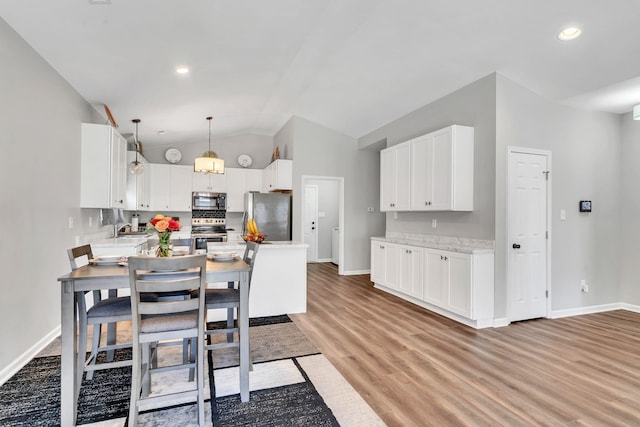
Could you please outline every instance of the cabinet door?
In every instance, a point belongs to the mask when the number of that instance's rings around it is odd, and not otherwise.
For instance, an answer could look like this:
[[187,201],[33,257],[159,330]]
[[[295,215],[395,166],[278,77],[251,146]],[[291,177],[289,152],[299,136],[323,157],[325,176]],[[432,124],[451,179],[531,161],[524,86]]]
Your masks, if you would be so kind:
[[246,169],[246,191],[255,191],[260,192],[262,188],[262,171],[258,169]]
[[448,283],[446,283],[448,290],[448,294],[447,309],[455,313],[471,318],[471,259],[470,255],[451,252],[447,254]]
[[191,211],[191,204],[192,172],[191,166],[170,165],[170,192],[169,209],[172,211]]
[[433,181],[432,177],[433,165],[433,139],[431,135],[426,135],[412,140],[411,147],[411,210],[431,210],[433,190]]
[[151,192],[151,201],[150,199],[151,210],[161,213],[169,210],[171,186],[171,165],[157,164],[150,164]]
[[389,243],[385,243],[385,286],[386,286],[392,289],[398,289],[399,267],[399,260],[398,256],[399,252],[399,245]]
[[246,191],[246,169],[232,168],[226,168],[225,173],[227,176],[227,212],[244,212],[244,194]]
[[401,292],[419,299],[423,299],[423,267],[424,257],[422,248],[411,246],[399,246],[398,251],[399,267],[398,290]]
[[210,186],[210,191],[223,193],[227,193],[227,177],[226,172],[222,174],[209,174]]
[[385,243],[377,241],[371,241],[371,280],[372,282],[384,285],[385,283],[385,248]]
[[207,192],[211,191],[210,186],[209,175],[197,172],[192,172],[192,191],[197,192]]
[[111,207],[116,208],[125,208],[126,204],[127,154],[127,144],[126,139],[121,136],[115,129],[111,128]]
[[411,164],[411,144],[407,142],[391,148],[381,151],[381,210],[386,211],[391,211],[408,210],[410,207],[411,191],[411,176],[410,172]]
[[453,208],[452,201],[452,194],[453,190],[452,185],[452,128],[450,127],[432,134],[432,149],[433,157],[431,178],[432,186],[432,204],[429,206],[431,210],[450,210]]
[[448,276],[448,272],[445,270],[444,257],[443,252],[426,249],[424,251],[424,292],[423,299],[427,302],[442,307],[446,306],[446,290],[444,285],[445,280]]

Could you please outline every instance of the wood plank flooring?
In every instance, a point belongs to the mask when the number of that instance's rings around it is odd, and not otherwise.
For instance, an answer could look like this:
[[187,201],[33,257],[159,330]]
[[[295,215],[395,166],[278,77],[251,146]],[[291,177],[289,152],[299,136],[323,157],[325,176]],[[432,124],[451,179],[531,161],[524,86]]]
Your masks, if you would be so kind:
[[553,320],[543,319],[519,322],[503,328],[475,330],[373,288],[368,275],[339,276],[333,263],[308,264],[308,306],[306,314],[291,315],[296,324],[334,365],[385,422],[392,426],[640,426],[640,314],[622,310]]

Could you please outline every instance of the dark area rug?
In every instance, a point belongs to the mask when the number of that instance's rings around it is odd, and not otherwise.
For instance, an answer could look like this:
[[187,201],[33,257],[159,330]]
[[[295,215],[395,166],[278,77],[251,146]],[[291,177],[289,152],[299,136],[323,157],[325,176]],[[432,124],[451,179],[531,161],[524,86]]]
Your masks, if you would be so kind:
[[[241,403],[239,395],[235,395],[218,398],[211,402],[214,426],[338,426],[337,420],[302,370],[301,371],[307,382],[251,392],[251,402]],[[60,422],[60,356],[35,357],[0,388],[0,426],[58,426]],[[125,367],[95,372],[93,381],[84,381],[79,395],[77,425],[127,417],[130,394],[131,368]],[[295,326],[287,315],[251,319],[252,337],[252,354],[257,354],[253,362],[282,359],[285,355],[289,358],[317,353],[314,347]],[[273,340],[274,327],[286,335],[274,341],[285,343],[275,350],[265,344]],[[116,350],[116,360],[126,360],[131,358],[131,349]],[[213,376],[209,375],[210,385],[214,389]],[[253,334],[265,334],[255,338]],[[208,354],[210,364],[213,358]]]

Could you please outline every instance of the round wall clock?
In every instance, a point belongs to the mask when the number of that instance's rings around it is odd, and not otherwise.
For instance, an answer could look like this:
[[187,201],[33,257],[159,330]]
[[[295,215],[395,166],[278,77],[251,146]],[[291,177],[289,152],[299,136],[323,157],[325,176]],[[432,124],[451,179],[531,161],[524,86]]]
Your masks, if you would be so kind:
[[165,153],[165,158],[169,163],[173,164],[177,163],[181,160],[182,156],[182,154],[178,149],[174,148],[169,148]]
[[252,158],[247,154],[241,154],[238,158],[237,160],[239,165],[244,168],[245,168],[249,167],[252,163]]

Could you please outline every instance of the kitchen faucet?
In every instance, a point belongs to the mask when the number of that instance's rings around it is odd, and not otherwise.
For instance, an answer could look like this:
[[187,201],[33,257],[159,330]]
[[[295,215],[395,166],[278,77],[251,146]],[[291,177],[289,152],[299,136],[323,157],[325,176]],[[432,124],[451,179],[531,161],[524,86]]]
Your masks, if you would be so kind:
[[116,222],[114,225],[114,238],[120,237],[119,236],[119,230],[124,227],[128,226],[132,226],[131,225],[130,223],[125,223],[120,225]]

